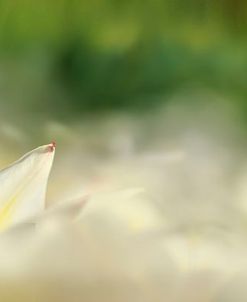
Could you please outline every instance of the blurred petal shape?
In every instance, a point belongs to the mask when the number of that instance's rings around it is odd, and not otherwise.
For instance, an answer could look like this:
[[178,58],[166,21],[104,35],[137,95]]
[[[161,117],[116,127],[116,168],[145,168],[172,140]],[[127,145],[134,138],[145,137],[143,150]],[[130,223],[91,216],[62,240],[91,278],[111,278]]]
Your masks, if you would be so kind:
[[53,219],[69,220],[70,221],[74,219],[79,215],[87,202],[88,198],[87,196],[83,196],[83,197],[73,200],[64,202],[60,202],[52,207],[50,208],[49,208],[40,215],[35,219],[37,223],[44,220],[52,218]]
[[8,167],[0,171],[0,230],[4,229],[10,225],[21,222],[31,216],[34,216],[44,209],[45,203],[45,197],[48,177],[51,169],[55,151],[55,143],[51,143],[37,148],[28,153]]
[[78,199],[59,203],[45,211],[34,219],[34,225],[37,232],[42,233],[46,235],[51,233],[56,232],[62,228],[65,228],[78,218],[87,201],[87,197],[83,197]]
[[87,202],[88,198],[84,196],[75,200],[68,201],[64,202],[60,202],[37,215],[10,226],[5,232],[1,234],[0,239],[0,251],[1,249],[1,244],[7,240],[11,245],[15,244],[20,245],[20,241],[23,243],[28,241],[33,234],[40,234],[40,231],[44,232],[61,228],[62,226],[72,222],[80,215],[82,210]]

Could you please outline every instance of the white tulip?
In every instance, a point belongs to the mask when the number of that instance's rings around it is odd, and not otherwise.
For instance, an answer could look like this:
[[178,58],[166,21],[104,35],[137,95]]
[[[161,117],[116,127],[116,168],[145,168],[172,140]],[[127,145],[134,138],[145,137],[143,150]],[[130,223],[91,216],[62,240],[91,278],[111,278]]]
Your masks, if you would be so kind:
[[11,225],[18,223],[25,220],[29,217],[36,215],[44,209],[45,205],[45,198],[48,178],[53,162],[55,151],[55,143],[51,143],[37,148],[28,153],[8,167],[0,171],[0,228],[1,230],[5,229]]

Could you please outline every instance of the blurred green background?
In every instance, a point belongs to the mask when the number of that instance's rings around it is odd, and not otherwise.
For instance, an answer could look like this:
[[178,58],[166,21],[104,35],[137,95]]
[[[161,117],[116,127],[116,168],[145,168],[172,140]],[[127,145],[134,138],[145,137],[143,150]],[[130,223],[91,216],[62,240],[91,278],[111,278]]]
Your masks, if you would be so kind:
[[166,102],[175,93],[182,91],[186,93],[190,91],[213,91],[229,101],[236,103],[245,115],[247,91],[247,45],[246,41],[247,23],[247,2],[243,0],[165,0],[128,1],[110,0],[90,0],[80,1],[76,0],[10,1],[0,1],[0,119],[16,120],[20,114],[28,120],[33,118],[38,120],[43,118],[63,120],[75,119],[89,113],[97,113],[110,110],[129,110],[135,112],[144,111]]

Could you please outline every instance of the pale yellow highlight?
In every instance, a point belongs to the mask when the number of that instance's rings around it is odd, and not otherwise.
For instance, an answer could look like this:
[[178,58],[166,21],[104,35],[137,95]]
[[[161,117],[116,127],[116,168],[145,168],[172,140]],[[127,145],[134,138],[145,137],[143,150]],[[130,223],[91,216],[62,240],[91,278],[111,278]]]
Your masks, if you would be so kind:
[[7,227],[11,220],[11,212],[16,204],[17,202],[17,196],[13,196],[0,211],[0,230],[2,230]]

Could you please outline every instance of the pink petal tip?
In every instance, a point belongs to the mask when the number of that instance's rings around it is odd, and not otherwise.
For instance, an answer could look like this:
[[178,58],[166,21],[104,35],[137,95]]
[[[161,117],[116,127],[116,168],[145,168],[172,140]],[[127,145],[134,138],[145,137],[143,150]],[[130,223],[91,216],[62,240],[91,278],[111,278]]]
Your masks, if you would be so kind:
[[48,146],[48,150],[46,151],[51,152],[53,152],[55,150],[56,146],[56,142],[54,141],[52,141]]

